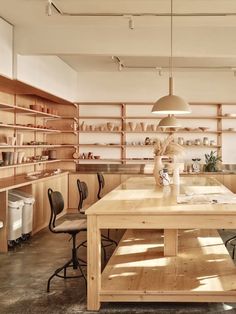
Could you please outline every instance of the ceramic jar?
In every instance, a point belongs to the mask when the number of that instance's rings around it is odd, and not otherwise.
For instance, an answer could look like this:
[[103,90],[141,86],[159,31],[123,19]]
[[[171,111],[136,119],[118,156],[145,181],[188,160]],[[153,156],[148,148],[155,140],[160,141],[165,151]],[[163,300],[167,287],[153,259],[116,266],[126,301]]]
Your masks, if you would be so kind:
[[208,137],[204,137],[203,140],[203,145],[207,145],[205,146],[209,145],[209,141]]

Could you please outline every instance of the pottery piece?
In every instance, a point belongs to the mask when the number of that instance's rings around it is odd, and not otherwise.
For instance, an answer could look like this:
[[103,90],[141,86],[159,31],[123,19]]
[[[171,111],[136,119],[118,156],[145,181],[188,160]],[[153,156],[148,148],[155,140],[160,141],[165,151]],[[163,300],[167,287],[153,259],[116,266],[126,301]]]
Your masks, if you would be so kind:
[[130,131],[135,131],[136,127],[136,123],[134,122],[128,122],[128,125],[130,129]]
[[153,131],[155,131],[155,126],[156,125],[152,124],[150,126],[151,131],[155,132]]
[[141,130],[145,132],[146,130],[147,132],[147,128],[148,124],[145,122],[140,122]]
[[2,152],[2,157],[4,166],[8,166],[10,163],[10,153],[12,152]]
[[16,145],[18,146],[22,146],[23,144],[23,137],[24,137],[23,133],[17,133],[16,138]]
[[13,165],[14,152],[10,152],[9,159],[9,165]]
[[18,154],[18,152],[14,152],[13,159],[13,164],[17,164]]
[[7,144],[11,146],[14,146],[16,142],[16,137],[10,136],[8,136],[7,139]]
[[57,159],[56,152],[56,150],[49,150],[49,158],[50,160],[54,160]]
[[203,145],[207,145],[205,146],[209,145],[209,141],[208,137],[204,137],[203,140]]
[[20,165],[21,164],[25,155],[25,152],[23,151],[19,151],[18,153],[18,157],[17,161]]
[[108,131],[113,131],[114,125],[115,124],[109,122],[108,121],[107,126]]

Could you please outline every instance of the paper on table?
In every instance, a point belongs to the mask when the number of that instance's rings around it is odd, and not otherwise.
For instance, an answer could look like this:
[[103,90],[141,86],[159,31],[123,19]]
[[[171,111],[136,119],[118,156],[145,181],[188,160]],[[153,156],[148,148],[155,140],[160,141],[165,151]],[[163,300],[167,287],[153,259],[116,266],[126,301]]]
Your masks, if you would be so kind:
[[214,194],[224,194],[225,192],[225,190],[221,187],[223,186],[186,186],[185,185],[184,190],[185,195],[197,195]]
[[228,204],[236,204],[236,194],[232,194],[222,194],[194,195],[189,195],[181,194],[178,196],[177,197],[177,203],[197,204],[211,203]]

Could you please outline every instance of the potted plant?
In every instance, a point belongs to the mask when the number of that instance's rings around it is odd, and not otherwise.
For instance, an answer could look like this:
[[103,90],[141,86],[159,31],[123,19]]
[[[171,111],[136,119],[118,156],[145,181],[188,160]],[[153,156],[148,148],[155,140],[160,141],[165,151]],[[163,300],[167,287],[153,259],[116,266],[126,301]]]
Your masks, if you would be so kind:
[[217,152],[215,151],[211,151],[210,154],[205,154],[205,171],[208,172],[215,172],[219,169],[217,169],[218,163],[222,161],[221,156],[217,156]]

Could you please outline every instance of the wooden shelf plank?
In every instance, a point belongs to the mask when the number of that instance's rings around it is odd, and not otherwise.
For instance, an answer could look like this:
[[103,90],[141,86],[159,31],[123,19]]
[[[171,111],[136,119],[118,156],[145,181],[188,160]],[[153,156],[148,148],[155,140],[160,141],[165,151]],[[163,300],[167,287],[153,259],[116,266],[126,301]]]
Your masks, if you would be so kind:
[[116,144],[112,145],[114,144],[81,144],[83,143],[76,145],[79,146],[90,147],[88,146],[97,147],[112,148],[120,148],[124,146],[125,145],[120,145]]
[[0,144],[0,149],[12,149],[16,148],[16,149],[20,148],[18,149],[31,148],[59,148],[68,147],[66,148],[70,147],[74,147],[78,146],[73,144],[69,145],[71,144],[61,145],[55,145],[51,144],[53,145],[47,144],[49,145],[20,145],[22,146],[18,145],[11,146],[9,145],[3,145],[1,146]]
[[178,256],[170,257],[164,257],[163,252],[163,232],[156,230],[130,230],[126,231],[122,239],[106,266],[102,274],[101,301],[169,301],[192,302],[196,301],[205,302],[219,302],[228,301],[235,302],[236,294],[236,268],[221,238],[216,230],[203,230],[193,229],[187,230],[179,231],[179,252]]
[[80,120],[85,119],[92,119],[90,120],[95,119],[99,119],[103,120],[112,119],[119,120],[124,119],[120,116],[80,116],[79,118]]
[[[180,146],[191,148],[218,148],[222,146],[218,145],[182,145]],[[141,148],[145,148],[150,147],[148,148],[153,148],[153,145],[124,145],[127,147],[133,147],[137,148],[137,147]]]
[[24,126],[18,125],[12,125],[8,124],[0,123],[0,129],[1,127],[3,128],[7,128],[18,129],[28,131],[34,131],[46,133],[58,133],[62,132],[60,130],[52,129],[37,128]]
[[[188,116],[190,115],[182,116],[179,115],[175,117],[180,120],[183,119],[197,119],[201,120],[202,119],[206,120],[217,119],[222,119],[222,116]],[[156,116],[152,115],[154,116],[126,116],[125,119],[127,120],[131,119],[146,120],[144,119],[155,120],[155,119],[159,120],[163,118],[163,116]]]
[[27,166],[37,165],[41,164],[45,164],[59,162],[60,160],[61,159],[57,159],[55,160],[51,160],[41,161],[29,162],[18,164],[5,166],[1,166],[0,169],[6,169],[15,168]]
[[52,118],[57,119],[61,118],[60,116],[43,112],[38,111],[23,107],[17,106],[12,105],[4,103],[0,103],[0,109],[4,111],[10,111],[14,110],[16,113],[20,113],[28,115],[32,115],[44,118]]

